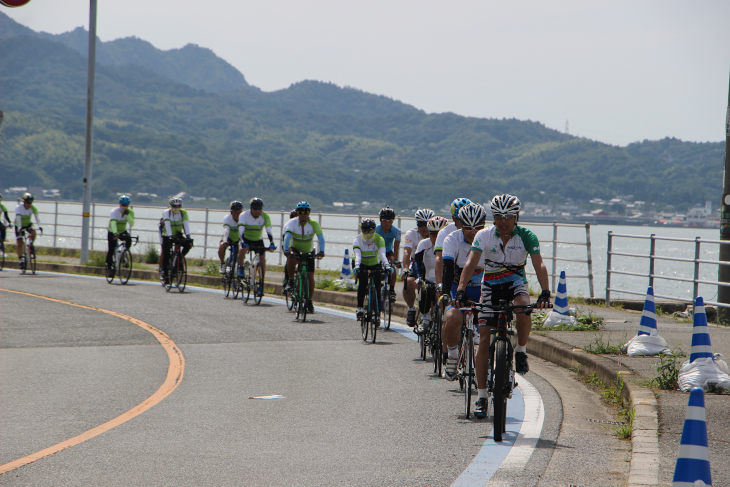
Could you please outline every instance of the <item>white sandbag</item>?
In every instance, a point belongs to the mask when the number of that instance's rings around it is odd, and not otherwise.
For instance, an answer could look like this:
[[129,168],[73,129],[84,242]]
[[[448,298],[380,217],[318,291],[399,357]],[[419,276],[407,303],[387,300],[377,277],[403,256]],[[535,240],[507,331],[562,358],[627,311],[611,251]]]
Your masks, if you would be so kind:
[[335,287],[340,290],[347,291],[352,291],[356,289],[355,283],[354,280],[348,279],[338,279],[334,281],[334,283]]
[[667,354],[671,353],[667,346],[666,340],[658,335],[637,335],[630,340],[623,348],[629,356],[633,357],[638,356],[652,356],[660,354]]
[[722,360],[722,354],[718,353],[714,353],[715,364],[725,373],[730,375],[730,371],[728,365],[725,361]]
[[686,392],[695,387],[700,387],[705,391],[710,390],[710,384],[713,384],[715,389],[721,389],[726,390],[730,389],[730,375],[723,371],[719,365],[712,358],[699,358],[692,362],[687,361],[682,366],[679,373],[678,385],[681,390]]
[[544,322],[544,326],[554,326],[564,324],[568,324],[572,325],[576,323],[576,320],[574,316],[566,316],[551,310],[547,315]]

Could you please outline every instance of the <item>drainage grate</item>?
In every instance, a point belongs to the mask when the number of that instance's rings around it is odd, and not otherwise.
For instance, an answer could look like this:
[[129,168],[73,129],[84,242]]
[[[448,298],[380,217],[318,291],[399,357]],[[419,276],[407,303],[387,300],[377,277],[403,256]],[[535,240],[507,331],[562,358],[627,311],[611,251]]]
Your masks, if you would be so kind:
[[[587,421],[595,423],[607,424],[616,425],[621,425],[625,424],[625,423],[613,421],[609,421],[592,419],[587,419]],[[578,487],[576,486],[570,486],[573,487]]]

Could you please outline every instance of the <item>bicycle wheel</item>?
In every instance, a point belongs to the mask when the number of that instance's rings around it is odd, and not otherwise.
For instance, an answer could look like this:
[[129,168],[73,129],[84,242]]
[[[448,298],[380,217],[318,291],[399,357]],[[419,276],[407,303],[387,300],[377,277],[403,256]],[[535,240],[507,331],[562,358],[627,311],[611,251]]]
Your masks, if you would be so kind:
[[164,284],[165,289],[169,292],[173,285],[176,279],[177,255],[174,255],[168,267],[168,273],[167,280]]
[[115,277],[116,261],[116,250],[112,255],[112,265],[110,269],[106,268],[104,272],[105,272],[106,281],[110,284],[112,283]]
[[506,407],[507,403],[508,371],[507,343],[503,340],[498,340],[494,342],[495,348],[494,366],[493,373],[493,398],[494,420],[493,427],[494,441],[502,441],[502,435],[506,428]]
[[297,310],[296,319],[298,320],[303,319],[304,313],[306,310],[306,299],[304,294],[302,274],[299,274],[296,279],[296,288],[297,306]]
[[376,342],[377,327],[376,326],[376,317],[379,317],[379,314],[377,298],[377,292],[373,285],[370,289],[370,297],[368,305],[369,306],[368,313],[370,317],[369,323],[371,344]]
[[427,347],[426,342],[426,337],[425,333],[422,333],[418,335],[418,340],[420,352],[420,357],[422,361],[425,361],[426,357],[426,351]]
[[238,264],[235,258],[233,264],[231,267],[231,286],[233,294],[233,299],[237,299],[239,293],[242,294],[242,288],[240,280],[238,277]]
[[179,292],[183,292],[186,286],[187,275],[187,271],[186,258],[180,254],[176,271],[176,282],[175,284]]
[[233,281],[233,275],[231,267],[231,257],[229,256],[226,260],[225,265],[226,263],[226,271],[223,277],[223,285],[226,299],[230,294],[232,289]]
[[121,284],[123,285],[127,284],[128,281],[131,276],[132,268],[132,257],[131,252],[126,248],[121,255],[121,261],[119,264],[119,279]]
[[464,345],[466,347],[465,362],[465,367],[464,371],[465,377],[465,416],[468,420],[469,416],[470,418],[472,393],[473,389],[474,363],[473,350],[474,352],[473,341],[473,334],[471,330],[468,330],[465,337],[466,341]]
[[381,324],[387,330],[391,329],[390,328],[392,312],[392,308],[393,304],[390,299],[390,287],[387,280],[383,286],[383,306]]
[[1,252],[0,250],[0,270],[1,272],[4,268],[5,260],[5,249],[3,248]]
[[434,373],[440,377],[442,370],[442,357],[443,359],[441,336],[441,311],[439,307],[434,314],[431,330],[432,335],[431,350],[434,366]]
[[[253,270],[253,280],[255,284],[254,290],[254,302],[257,306],[261,303],[263,292],[263,283],[264,283],[262,275],[263,273],[263,268],[260,263],[257,262]],[[261,294],[259,293],[259,289],[261,290]]]
[[301,284],[300,301],[299,305],[302,310],[302,314],[301,321],[304,322],[306,321],[307,309],[307,305],[309,301],[310,297],[308,273],[302,273],[301,278]]
[[247,261],[244,265],[244,276],[242,280],[244,288],[242,295],[245,303],[248,303],[249,299],[250,299],[253,286],[252,279],[252,264]]
[[30,259],[31,271],[34,276],[36,272],[36,254],[34,249],[31,249],[30,254]]
[[364,308],[365,312],[364,313],[360,320],[362,337],[363,341],[367,341],[369,329],[369,318],[368,320],[369,300],[367,294],[365,297]]
[[290,312],[293,309],[295,302],[294,296],[292,295],[291,290],[287,290],[282,294],[284,294],[287,308]]

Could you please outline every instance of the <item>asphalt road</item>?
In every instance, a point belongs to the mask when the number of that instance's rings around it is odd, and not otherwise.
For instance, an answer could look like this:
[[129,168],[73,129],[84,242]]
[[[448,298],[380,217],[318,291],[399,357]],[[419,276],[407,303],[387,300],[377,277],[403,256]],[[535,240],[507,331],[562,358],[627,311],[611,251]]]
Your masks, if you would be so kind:
[[[615,439],[604,426],[616,418],[569,372],[534,358],[523,387],[532,386],[536,394],[516,392],[510,404],[508,442],[496,445],[491,438],[491,421],[466,420],[463,415],[463,397],[455,384],[433,376],[431,364],[418,361],[418,347],[405,333],[382,332],[376,345],[362,343],[355,320],[319,309],[302,325],[280,302],[266,301],[259,306],[247,306],[202,289],[167,293],[158,285],[131,282],[125,287],[98,279],[49,274],[22,276],[13,270],[0,272],[0,288],[55,298],[128,315],[166,333],[184,358],[184,374],[174,390],[147,410],[83,442],[0,475],[1,485],[147,485],[485,485],[624,485],[628,474],[629,444]],[[65,441],[123,415],[155,395],[164,383],[172,363],[167,351],[148,329],[119,317],[29,295],[0,291],[0,466]],[[509,447],[525,424],[539,427],[532,442],[521,436],[514,449]],[[539,424],[526,421],[538,403],[543,411]],[[253,399],[272,395],[282,396],[274,399]]]

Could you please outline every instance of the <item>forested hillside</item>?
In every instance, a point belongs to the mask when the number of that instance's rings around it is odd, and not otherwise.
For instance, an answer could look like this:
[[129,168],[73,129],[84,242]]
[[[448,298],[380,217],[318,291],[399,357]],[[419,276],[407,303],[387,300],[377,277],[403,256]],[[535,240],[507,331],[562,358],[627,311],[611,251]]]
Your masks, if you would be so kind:
[[[243,75],[209,50],[194,46],[164,52],[139,39],[125,39],[101,44],[96,79],[94,163],[94,199],[112,200],[116,191],[157,193],[163,197],[180,191],[225,200],[262,196],[270,207],[287,207],[304,198],[321,208],[335,201],[374,201],[405,209],[423,204],[441,207],[458,195],[483,200],[498,192],[513,192],[526,201],[559,203],[569,198],[578,203],[620,195],[681,209],[696,203],[720,200],[723,143],[697,144],[668,139],[616,147],[563,134],[530,121],[467,118],[451,114],[430,114],[389,98],[317,81],[305,81],[269,94],[247,84]],[[0,13],[0,107],[5,113],[0,142],[0,185],[60,188],[65,199],[80,199],[83,167],[86,84],[85,31],[80,29],[59,36],[41,35],[18,25]]]

